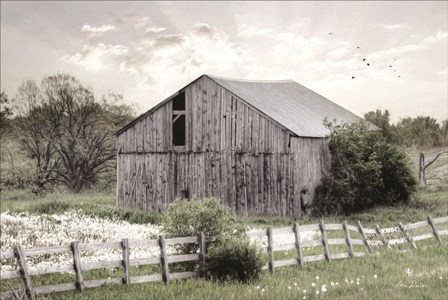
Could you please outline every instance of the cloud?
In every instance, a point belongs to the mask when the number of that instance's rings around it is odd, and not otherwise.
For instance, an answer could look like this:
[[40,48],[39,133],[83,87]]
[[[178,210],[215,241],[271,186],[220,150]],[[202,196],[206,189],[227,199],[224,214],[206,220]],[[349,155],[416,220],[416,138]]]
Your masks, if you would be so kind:
[[272,35],[273,33],[274,32],[270,29],[266,28],[262,28],[245,24],[243,24],[238,27],[238,35],[241,37],[267,37]]
[[115,26],[111,25],[103,25],[99,27],[95,27],[91,26],[88,24],[84,24],[81,29],[81,32],[85,34],[88,38],[101,36],[104,34],[111,31],[115,31],[117,30]]
[[217,28],[215,26],[207,24],[208,23],[197,23],[194,25],[194,29],[196,33],[202,36],[209,38],[213,38],[219,33]]
[[442,32],[438,31],[435,35],[428,37],[423,40],[423,42],[432,44],[433,43],[447,39],[448,35],[448,33],[446,32]]
[[403,25],[401,24],[381,24],[380,26],[386,29],[391,31],[396,30],[403,27]]
[[445,68],[441,70],[436,74],[440,76],[444,76],[448,75],[448,68],[446,65]]
[[346,48],[337,48],[339,49],[332,50],[327,53],[326,54],[327,57],[338,59],[347,56],[349,54],[349,50]]
[[166,30],[168,28],[163,27],[159,27],[151,26],[152,27],[148,27],[145,31],[145,33],[150,34],[157,34],[162,32]]
[[403,45],[402,46],[394,47],[384,50],[371,53],[368,55],[370,59],[381,59],[388,58],[386,59],[394,58],[400,55],[420,51],[425,50],[432,46],[436,43],[440,41],[446,40],[448,36],[448,32],[442,32],[438,31],[437,33],[431,36],[425,38],[416,43]]
[[82,66],[87,70],[95,73],[106,69],[118,59],[126,54],[130,51],[127,47],[120,45],[109,45],[101,43],[92,46],[84,45],[81,51],[73,55],[66,55],[61,58],[62,61],[70,64]]

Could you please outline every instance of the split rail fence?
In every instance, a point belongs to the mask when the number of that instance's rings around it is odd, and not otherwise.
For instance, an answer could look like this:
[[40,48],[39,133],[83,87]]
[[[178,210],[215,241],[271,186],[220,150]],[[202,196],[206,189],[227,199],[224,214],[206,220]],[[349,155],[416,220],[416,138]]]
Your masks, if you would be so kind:
[[[37,295],[73,290],[77,290],[81,292],[86,288],[93,288],[110,284],[129,284],[151,282],[163,282],[167,283],[172,279],[180,279],[206,277],[206,243],[214,241],[214,237],[208,237],[201,233],[197,236],[173,238],[166,239],[162,234],[156,240],[134,240],[124,239],[119,242],[114,242],[82,244],[75,241],[66,245],[29,249],[23,249],[19,244],[12,250],[0,253],[0,260],[17,260],[18,270],[1,272],[1,281],[20,278],[23,284],[23,289],[4,291],[0,293],[0,299],[18,298],[24,295],[33,300]],[[273,273],[275,268],[292,265],[303,266],[304,262],[329,261],[336,259],[360,257],[373,252],[372,247],[381,245],[392,251],[392,245],[401,244],[409,244],[411,248],[416,248],[416,241],[434,238],[443,246],[441,236],[448,235],[448,229],[437,230],[436,224],[448,223],[448,216],[434,219],[429,217],[424,221],[404,225],[400,222],[396,227],[382,228],[378,225],[373,229],[364,228],[359,220],[356,226],[350,225],[345,221],[340,224],[325,224],[323,220],[318,224],[300,226],[296,223],[291,227],[274,229],[270,228],[248,233],[249,238],[257,238],[266,239],[266,247],[262,248],[268,255],[268,263],[264,268]],[[57,254],[71,252],[73,256],[73,262],[65,264],[48,267],[31,268],[27,266],[26,257]],[[76,282],[45,286],[33,287],[31,276],[75,271]],[[82,261],[81,251],[93,251],[103,249],[121,249],[123,259],[84,263]],[[83,271],[105,268],[122,268],[123,277],[119,278],[98,279],[85,281],[83,277]],[[197,244],[199,251],[193,254],[173,255],[167,255],[167,245]],[[154,257],[130,259],[131,248],[158,247],[160,251],[160,256]],[[161,266],[161,273],[131,277],[130,266],[157,265]],[[198,262],[200,271],[170,273],[169,264],[179,262]],[[296,250],[296,258],[280,260],[274,260],[274,252],[292,250]],[[293,234],[294,242],[279,244],[274,244],[274,235]],[[323,254],[304,256],[302,251],[305,248],[322,247]],[[426,226],[430,226],[431,232],[422,234],[412,237],[408,231]],[[348,250],[340,253],[330,253],[329,245],[346,245]],[[345,238],[327,238],[329,231],[343,231]],[[304,240],[300,235],[306,232],[312,232],[318,239]],[[401,238],[388,239],[386,234],[401,233]],[[367,252],[358,252],[354,251],[353,245],[361,245]],[[361,239],[351,238],[350,232],[355,232],[360,235]],[[366,235],[379,236],[379,240],[368,239]]]

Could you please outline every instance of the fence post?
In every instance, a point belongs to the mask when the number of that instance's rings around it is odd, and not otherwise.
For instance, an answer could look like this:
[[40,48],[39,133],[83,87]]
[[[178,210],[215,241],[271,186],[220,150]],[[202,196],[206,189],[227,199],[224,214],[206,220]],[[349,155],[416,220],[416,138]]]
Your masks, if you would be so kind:
[[129,258],[129,254],[130,256],[129,249],[129,240],[126,238],[121,241],[121,245],[123,257],[122,263],[124,274],[123,283],[129,285],[131,284],[130,280],[129,263],[130,265]]
[[25,294],[31,299],[35,299],[33,288],[31,283],[31,279],[29,275],[25,257],[22,250],[20,245],[16,244],[14,251],[17,261],[19,265],[19,272],[24,284],[25,288]]
[[293,230],[295,238],[295,249],[296,247],[298,265],[303,266],[303,258],[301,244],[300,236],[299,227],[298,223],[294,223]]
[[362,237],[363,238],[363,242],[369,253],[372,253],[372,250],[370,245],[367,240],[364,230],[364,229],[360,221],[358,220],[357,222],[358,226],[358,230]]
[[443,243],[435,226],[435,224],[434,224],[432,219],[431,216],[428,216],[427,218],[428,222],[432,229],[433,233],[433,234],[437,240],[438,240],[441,245],[443,245]]
[[342,226],[344,231],[345,238],[348,248],[350,258],[352,258],[354,257],[352,244],[350,234],[348,229],[346,220],[343,220]]
[[165,239],[164,235],[159,235],[159,243],[161,256],[160,257],[161,261],[162,273],[162,278],[165,284],[166,283],[169,281],[169,276],[168,259],[166,253]]
[[206,268],[206,249],[205,236],[204,232],[200,232],[199,236],[198,234],[199,253],[200,276],[201,277],[205,278],[207,277]]
[[408,243],[415,249],[417,248],[416,244],[415,243],[408,233],[404,226],[403,226],[402,222],[399,222],[399,227],[402,232],[403,235]]
[[319,225],[319,227],[321,232],[321,236],[324,253],[325,258],[327,262],[330,262],[329,250],[328,245],[326,231],[325,227],[324,222],[322,219]]
[[389,244],[387,239],[383,233],[379,225],[376,225],[375,227],[376,231],[379,235],[383,244],[389,251],[392,250],[392,249]]
[[268,244],[267,247],[269,262],[269,270],[271,274],[274,272],[274,268],[273,251],[273,244],[272,229],[273,228],[269,227],[267,229],[267,240]]
[[73,241],[71,244],[71,249],[73,257],[73,261],[74,269],[76,276],[76,287],[81,293],[84,289],[84,285],[82,273],[80,255],[78,241]]

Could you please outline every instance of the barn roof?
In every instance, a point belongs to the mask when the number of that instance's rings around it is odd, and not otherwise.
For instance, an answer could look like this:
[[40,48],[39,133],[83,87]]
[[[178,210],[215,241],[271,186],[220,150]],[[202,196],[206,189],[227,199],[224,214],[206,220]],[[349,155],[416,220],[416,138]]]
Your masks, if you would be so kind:
[[361,118],[333,102],[292,80],[272,81],[254,81],[229,79],[213,76],[208,76],[220,85],[250,104],[297,135],[305,137],[323,137],[330,132],[323,124],[323,121],[326,117],[330,122],[336,119],[337,123],[362,121]]
[[[266,81],[243,80],[224,78],[211,75],[202,75],[193,82],[205,76],[211,79],[235,95],[298,136],[307,137],[325,137],[330,131],[322,124],[325,118],[333,122],[335,119],[337,124],[348,122],[361,122],[363,119],[331,101],[307,88],[292,80]],[[114,134],[119,135],[140,120],[144,118],[156,110],[161,106],[170,100],[186,87],[184,87],[177,92],[135,119]]]

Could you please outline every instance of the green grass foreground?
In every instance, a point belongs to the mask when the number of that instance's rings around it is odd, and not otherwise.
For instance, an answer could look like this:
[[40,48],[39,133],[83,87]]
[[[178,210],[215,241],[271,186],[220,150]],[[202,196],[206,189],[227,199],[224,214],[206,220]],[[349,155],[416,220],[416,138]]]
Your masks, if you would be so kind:
[[[445,235],[443,247],[434,239],[417,242],[418,249],[401,253],[396,251],[388,252],[382,248],[376,248],[381,254],[352,259],[307,263],[301,268],[297,266],[278,268],[272,276],[265,270],[258,281],[246,284],[231,282],[222,283],[195,279],[176,281],[171,281],[166,285],[162,283],[151,283],[126,285],[113,285],[90,289],[86,289],[83,293],[72,291],[39,296],[38,299],[208,299],[445,299],[448,292],[448,239]],[[82,194],[78,195],[50,194],[42,198],[29,198],[27,193],[10,192],[2,194],[1,211],[20,212],[26,211],[34,214],[57,213],[72,209],[81,210],[86,214],[106,218],[115,218],[136,223],[160,223],[160,214],[150,213],[134,210],[116,208],[113,194]],[[347,217],[343,216],[329,216],[324,218],[326,223],[339,222],[345,218],[352,225],[359,219],[365,227],[371,228],[376,224],[385,227],[396,225],[400,220],[403,224],[424,220],[429,215],[436,217],[448,215],[448,189],[436,192],[420,192],[409,206],[399,206],[387,208],[380,207]],[[264,228],[268,226],[282,227],[293,223],[294,219],[278,217],[246,217],[236,219],[242,224],[254,227]],[[72,274],[65,279],[60,275],[46,275],[43,279],[34,278],[35,285],[47,285],[73,281]],[[92,275],[90,279],[122,276],[120,269],[110,274],[105,270]],[[309,217],[298,223],[303,224],[317,223],[320,219]],[[142,271],[132,275],[144,275]]]
[[[380,251],[380,255],[371,255],[366,257],[327,262],[308,263],[302,268],[295,266],[276,269],[274,275],[264,271],[259,281],[247,284],[232,282],[221,283],[203,280],[193,280],[171,281],[166,285],[162,283],[134,284],[129,286],[119,285],[113,285],[91,289],[87,289],[82,293],[75,291],[59,293],[38,297],[42,299],[180,299],[186,300],[211,299],[445,299],[448,292],[448,250],[433,241],[427,241],[419,244],[418,249],[404,253]],[[443,242],[448,243],[446,237]]]

